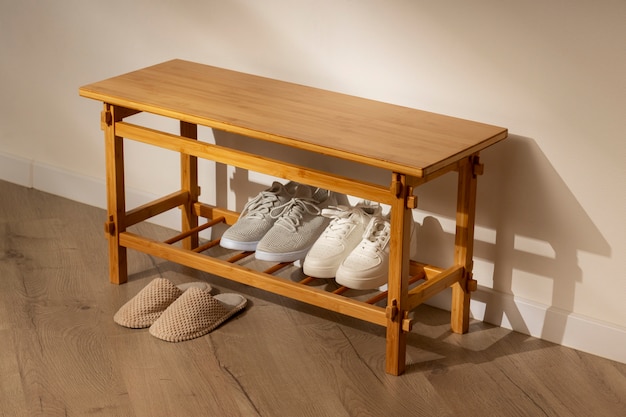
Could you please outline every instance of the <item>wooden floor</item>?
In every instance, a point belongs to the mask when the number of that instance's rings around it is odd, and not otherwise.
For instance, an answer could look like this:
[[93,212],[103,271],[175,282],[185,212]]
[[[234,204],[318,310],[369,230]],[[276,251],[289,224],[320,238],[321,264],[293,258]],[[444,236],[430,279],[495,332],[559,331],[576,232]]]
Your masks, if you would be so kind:
[[[0,181],[0,415],[5,416],[309,416],[626,416],[626,366],[476,321],[465,336],[449,332],[449,313],[422,305],[417,311],[415,327],[408,337],[408,371],[401,377],[384,374],[384,329],[130,251],[130,282],[119,287],[108,283],[103,210]],[[217,292],[238,292],[249,299],[247,310],[204,337],[181,343],[169,343],[156,339],[145,330],[131,330],[118,326],[111,320],[118,308],[156,277],[165,277],[177,283],[201,280],[210,282]],[[141,232],[166,237],[168,230],[147,224],[138,226]]]

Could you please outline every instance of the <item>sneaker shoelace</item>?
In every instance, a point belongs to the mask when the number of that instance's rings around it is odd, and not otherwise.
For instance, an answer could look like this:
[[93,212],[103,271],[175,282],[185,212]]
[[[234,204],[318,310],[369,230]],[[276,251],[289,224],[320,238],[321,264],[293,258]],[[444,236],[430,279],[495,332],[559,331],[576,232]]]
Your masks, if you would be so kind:
[[262,191],[253,199],[246,204],[242,210],[241,217],[261,219],[264,215],[268,214],[278,200],[277,194],[269,191]]
[[333,219],[325,230],[324,235],[325,238],[334,239],[340,239],[350,231],[352,225],[356,224],[363,217],[363,211],[359,208],[348,208],[341,206],[334,206],[322,210],[321,214],[325,217],[328,217]]
[[372,221],[371,221],[363,235],[363,238],[360,245],[361,250],[375,254],[383,252],[388,242],[390,233],[390,223],[381,218],[376,218]]
[[317,205],[317,201],[311,198],[292,198],[290,201],[274,208],[270,211],[270,215],[273,219],[277,219],[275,224],[283,227],[294,233],[300,225],[305,214],[318,215],[322,212]]

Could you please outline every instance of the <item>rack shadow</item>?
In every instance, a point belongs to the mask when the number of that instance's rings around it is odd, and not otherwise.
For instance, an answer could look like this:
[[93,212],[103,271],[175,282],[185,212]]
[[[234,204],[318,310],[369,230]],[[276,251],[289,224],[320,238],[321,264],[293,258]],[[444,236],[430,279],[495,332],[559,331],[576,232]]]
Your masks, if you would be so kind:
[[[492,281],[492,291],[513,297],[518,289],[530,286],[536,281],[551,291],[540,337],[559,343],[564,335],[567,317],[573,311],[576,287],[584,278],[576,255],[581,251],[607,257],[611,255],[611,247],[537,144],[533,139],[511,134],[508,139],[482,152],[481,159],[485,166],[485,174],[480,177],[478,187],[476,225],[483,233],[477,233],[474,250],[474,258],[492,267],[477,272],[479,281]],[[449,174],[418,188],[419,211],[424,215],[418,233],[419,261],[438,265],[448,265],[453,262],[454,230],[447,226],[455,220],[457,176]],[[278,156],[292,163],[329,171],[339,175],[357,175],[359,179],[385,185],[389,180],[389,172],[289,148],[277,144],[255,140],[222,131],[213,131],[215,143],[274,158]],[[226,166],[218,164],[215,171],[217,204],[223,207],[230,206],[240,211],[251,196],[255,195],[267,187],[264,183],[254,181],[250,172],[239,168],[229,171]],[[480,290],[473,299],[485,302],[484,321],[499,326],[507,319],[512,329],[530,335],[531,330],[514,302],[491,302]],[[229,201],[228,187],[235,192],[233,201]]]
[[[510,135],[508,139],[484,151],[480,156],[485,165],[485,173],[479,180],[478,186],[476,226],[484,231],[487,239],[483,240],[477,231],[473,258],[493,266],[492,277],[476,277],[492,279],[494,291],[512,296],[516,295],[516,287],[527,288],[536,283],[551,291],[540,336],[559,343],[564,335],[567,316],[573,311],[576,287],[583,279],[583,273],[579,265],[577,254],[581,251],[607,257],[611,256],[611,247],[535,141],[518,135]],[[418,189],[420,209],[454,220],[455,176],[447,176]],[[419,236],[420,253],[426,257],[426,262],[450,262],[451,258],[441,259],[444,249],[454,245],[454,235],[433,215],[425,217]],[[500,326],[506,318],[513,329],[529,334],[530,330],[514,303],[490,303],[486,302],[485,321]],[[480,300],[480,290],[474,299]]]

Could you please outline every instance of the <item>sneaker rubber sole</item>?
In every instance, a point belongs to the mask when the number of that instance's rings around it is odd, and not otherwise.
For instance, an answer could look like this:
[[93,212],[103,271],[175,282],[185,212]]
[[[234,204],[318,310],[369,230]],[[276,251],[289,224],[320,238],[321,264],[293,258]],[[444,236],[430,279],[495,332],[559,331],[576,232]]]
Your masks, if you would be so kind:
[[256,259],[264,261],[279,262],[294,262],[304,258],[310,249],[310,247],[296,251],[288,252],[279,252],[281,253],[261,251],[257,250],[255,254]]
[[246,242],[238,241],[229,239],[223,236],[220,240],[220,246],[225,247],[223,248],[229,249],[247,251],[255,251],[258,243],[258,241]]

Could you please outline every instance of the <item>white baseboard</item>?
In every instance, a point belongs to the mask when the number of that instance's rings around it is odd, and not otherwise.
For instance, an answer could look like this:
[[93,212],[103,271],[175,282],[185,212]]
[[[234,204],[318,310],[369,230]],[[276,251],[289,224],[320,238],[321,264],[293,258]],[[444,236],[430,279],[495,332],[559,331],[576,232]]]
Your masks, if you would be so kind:
[[[0,179],[26,187],[32,188],[95,207],[106,209],[106,187],[104,179],[90,177],[79,174],[50,165],[4,153],[0,153]],[[126,198],[127,207],[135,207],[161,197],[133,189],[127,189]],[[180,228],[180,218],[177,212],[172,211],[153,217],[150,222],[169,228],[176,229]]]
[[[498,292],[486,287],[480,287],[472,296],[470,306],[471,316],[478,320],[545,340],[557,344],[626,364],[626,328],[556,308],[529,300]],[[451,302],[451,290],[445,290],[429,300],[427,304],[449,311]]]
[[0,179],[12,183],[31,188],[33,183],[32,176],[32,161],[27,159],[12,155],[0,153]]
[[74,201],[101,208],[106,208],[106,197],[105,180],[83,176],[75,173],[66,171],[50,165],[34,162],[32,169],[32,188],[63,197]]
[[[472,296],[471,309],[472,316],[476,319],[568,347],[626,364],[626,328],[621,327],[580,315],[509,295],[497,292],[489,288],[482,287]],[[53,194],[82,203],[101,208],[106,208],[106,193],[104,180],[84,176],[56,167],[11,155],[0,153],[0,179]],[[130,208],[145,203],[160,197],[136,190],[127,190],[127,203]],[[178,213],[171,211],[151,219],[153,223],[174,229],[178,229],[180,221]],[[429,300],[428,304],[439,308],[450,310],[450,291],[446,290]]]

